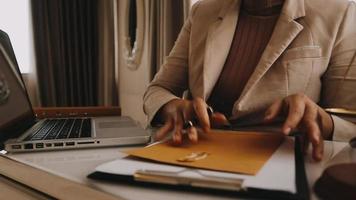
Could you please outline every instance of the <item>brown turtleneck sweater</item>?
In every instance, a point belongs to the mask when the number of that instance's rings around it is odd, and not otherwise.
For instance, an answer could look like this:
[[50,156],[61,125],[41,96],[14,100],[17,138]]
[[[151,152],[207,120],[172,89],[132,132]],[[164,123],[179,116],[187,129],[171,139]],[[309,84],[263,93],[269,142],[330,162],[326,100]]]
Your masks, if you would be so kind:
[[239,98],[248,80],[254,71],[271,36],[281,10],[283,0],[243,0],[241,6],[238,21],[230,50],[224,66],[219,78],[209,98],[208,103],[213,107],[215,111],[221,112],[227,116],[231,116],[231,112],[235,101]]

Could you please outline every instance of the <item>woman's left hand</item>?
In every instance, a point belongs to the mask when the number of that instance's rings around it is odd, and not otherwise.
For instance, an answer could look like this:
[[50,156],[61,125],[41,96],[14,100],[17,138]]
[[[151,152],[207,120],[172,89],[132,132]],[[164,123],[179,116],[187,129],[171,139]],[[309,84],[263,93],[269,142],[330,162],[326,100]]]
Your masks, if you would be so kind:
[[323,139],[332,139],[333,126],[333,122],[331,116],[304,94],[295,94],[287,97],[281,100],[274,102],[267,110],[264,117],[265,122],[270,122],[274,121],[278,117],[284,116],[285,120],[282,128],[282,132],[286,135],[288,135],[292,129],[298,128],[300,130],[304,133],[304,141],[305,151],[308,146],[309,142],[311,143],[313,148],[312,153],[313,159],[319,161],[323,158]]

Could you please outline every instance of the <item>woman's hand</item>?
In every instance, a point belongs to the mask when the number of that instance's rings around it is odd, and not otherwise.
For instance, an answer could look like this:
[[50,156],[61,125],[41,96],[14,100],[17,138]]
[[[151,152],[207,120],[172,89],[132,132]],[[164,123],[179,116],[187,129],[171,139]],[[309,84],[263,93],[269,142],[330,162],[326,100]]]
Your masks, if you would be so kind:
[[196,98],[192,100],[175,99],[169,102],[162,107],[158,114],[158,116],[164,124],[158,131],[156,135],[156,139],[160,140],[167,136],[171,132],[173,131],[173,140],[175,144],[181,144],[182,140],[182,135],[184,128],[184,123],[188,121],[196,121],[199,123],[193,126],[185,128],[188,134],[189,140],[195,143],[198,142],[198,132],[195,126],[196,125],[200,126],[204,132],[208,132],[212,126],[214,127],[228,124],[228,121],[224,115],[220,113],[213,113],[209,116],[207,109],[208,105],[200,98]]
[[332,139],[333,124],[331,116],[315,103],[311,100],[304,94],[295,94],[287,97],[282,100],[279,100],[273,103],[267,110],[265,114],[265,122],[272,122],[276,117],[281,116],[285,117],[285,121],[282,128],[282,132],[287,135],[289,134],[292,129],[299,128],[304,134],[304,141],[305,151],[310,141],[312,145],[313,149],[312,155],[314,159],[318,161],[322,159],[323,153],[323,139]]

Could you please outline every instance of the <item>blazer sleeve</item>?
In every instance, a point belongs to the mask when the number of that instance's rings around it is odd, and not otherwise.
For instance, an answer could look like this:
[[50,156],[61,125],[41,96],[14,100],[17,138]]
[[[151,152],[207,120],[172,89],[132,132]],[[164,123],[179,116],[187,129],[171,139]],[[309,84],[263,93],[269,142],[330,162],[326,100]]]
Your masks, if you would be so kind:
[[[328,68],[323,78],[322,99],[322,105],[326,107],[343,108],[356,110],[356,32],[356,1],[349,1],[337,33],[332,51]],[[346,141],[356,136],[356,125],[340,118],[335,115],[331,115],[334,122],[333,140]]]
[[189,50],[190,32],[192,24],[192,19],[195,12],[200,2],[197,2],[192,8],[188,18],[184,24],[176,41],[174,46],[171,51],[169,55],[152,81],[149,85],[143,97],[143,106],[144,112],[147,116],[149,125],[150,124],[161,107],[173,99],[177,99],[182,97],[184,91],[188,89],[188,70]]

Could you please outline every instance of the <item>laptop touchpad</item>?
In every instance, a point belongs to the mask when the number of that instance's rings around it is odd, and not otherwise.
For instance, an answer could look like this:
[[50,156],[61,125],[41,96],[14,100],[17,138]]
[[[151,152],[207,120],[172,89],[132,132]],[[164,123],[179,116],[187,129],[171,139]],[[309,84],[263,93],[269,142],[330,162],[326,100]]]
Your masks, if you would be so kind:
[[107,129],[117,128],[121,128],[136,127],[136,124],[135,123],[130,121],[126,122],[118,121],[109,121],[105,122],[106,121],[102,122],[99,122],[98,124],[98,128],[101,129],[105,129],[109,128]]
[[94,124],[94,129],[96,132],[96,137],[99,138],[107,138],[126,137],[133,137],[137,136],[148,135],[147,134],[144,129],[137,125],[135,121],[128,117],[102,117],[98,118],[94,118],[93,120]]

